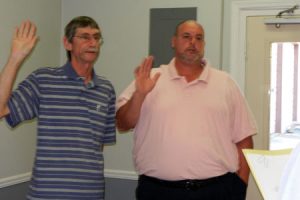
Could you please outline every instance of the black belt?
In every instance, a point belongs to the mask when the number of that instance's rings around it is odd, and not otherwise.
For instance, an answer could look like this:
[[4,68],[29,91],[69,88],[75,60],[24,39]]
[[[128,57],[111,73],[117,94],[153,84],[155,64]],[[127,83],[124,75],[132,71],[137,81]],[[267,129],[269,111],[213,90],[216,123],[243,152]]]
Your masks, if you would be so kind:
[[166,180],[162,180],[157,178],[144,175],[140,175],[139,178],[139,180],[144,181],[148,181],[153,183],[158,184],[162,186],[174,188],[181,188],[191,190],[196,190],[198,189],[217,182],[227,177],[232,175],[234,173],[226,173],[226,174],[219,176],[206,179],[199,180],[197,179],[172,181]]

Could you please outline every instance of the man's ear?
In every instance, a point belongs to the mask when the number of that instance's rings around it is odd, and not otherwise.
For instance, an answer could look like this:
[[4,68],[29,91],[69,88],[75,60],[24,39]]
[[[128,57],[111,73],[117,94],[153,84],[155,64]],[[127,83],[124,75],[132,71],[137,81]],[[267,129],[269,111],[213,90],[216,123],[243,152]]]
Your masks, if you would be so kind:
[[72,43],[69,42],[67,38],[67,37],[64,36],[63,39],[64,48],[67,50],[71,51],[72,49]]

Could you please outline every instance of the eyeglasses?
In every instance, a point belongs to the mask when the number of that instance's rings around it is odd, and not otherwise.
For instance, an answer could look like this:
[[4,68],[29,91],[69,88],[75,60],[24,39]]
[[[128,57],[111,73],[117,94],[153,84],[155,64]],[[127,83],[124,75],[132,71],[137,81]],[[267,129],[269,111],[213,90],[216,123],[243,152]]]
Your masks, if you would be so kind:
[[95,41],[100,43],[102,45],[104,41],[103,40],[102,36],[99,34],[91,35],[87,34],[83,34],[83,35],[72,36],[80,39],[84,42],[89,42],[93,40],[95,40]]

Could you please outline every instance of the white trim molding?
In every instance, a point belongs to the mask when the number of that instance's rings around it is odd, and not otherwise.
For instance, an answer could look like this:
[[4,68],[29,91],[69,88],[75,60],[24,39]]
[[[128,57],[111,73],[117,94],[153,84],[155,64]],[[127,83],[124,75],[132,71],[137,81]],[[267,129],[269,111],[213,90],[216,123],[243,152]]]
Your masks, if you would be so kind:
[[31,173],[29,172],[21,174],[20,174],[13,176],[8,177],[0,179],[0,188],[2,188],[17,184],[29,181],[31,177]]
[[[105,178],[128,179],[126,180],[138,180],[138,176],[136,172],[134,171],[118,170],[110,169],[106,169],[105,168],[104,173]],[[31,172],[27,172],[27,173],[20,174],[0,179],[0,188],[2,188],[10,186],[21,183],[30,181],[31,176]]]
[[246,23],[247,17],[251,16],[255,16],[270,15],[275,17],[280,11],[290,8],[299,3],[294,1],[280,1],[268,0],[262,1],[262,0],[240,1],[236,1],[232,0],[231,5],[231,23],[230,54],[230,72],[232,76],[238,83],[242,91],[244,91],[245,86],[246,50]]
[[138,176],[136,172],[134,171],[117,170],[111,169],[105,169],[104,172],[105,177],[108,178],[126,179],[131,180],[138,180]]

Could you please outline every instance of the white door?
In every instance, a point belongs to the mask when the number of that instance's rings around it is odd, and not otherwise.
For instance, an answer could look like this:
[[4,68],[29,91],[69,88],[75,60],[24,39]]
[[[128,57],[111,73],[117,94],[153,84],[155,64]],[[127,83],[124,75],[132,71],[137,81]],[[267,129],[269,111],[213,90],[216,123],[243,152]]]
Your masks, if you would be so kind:
[[[275,42],[300,42],[300,25],[293,24],[291,25],[281,25],[278,29],[273,25],[265,25],[264,20],[267,16],[255,16],[247,18],[246,56],[245,95],[257,121],[259,132],[254,138],[254,145],[256,149],[269,149],[269,134],[270,126],[269,128],[270,110],[270,98],[269,94],[270,90],[270,78],[271,69],[270,71],[271,59],[271,44]],[[247,200],[258,200],[262,198],[252,178],[251,177],[248,190]]]

